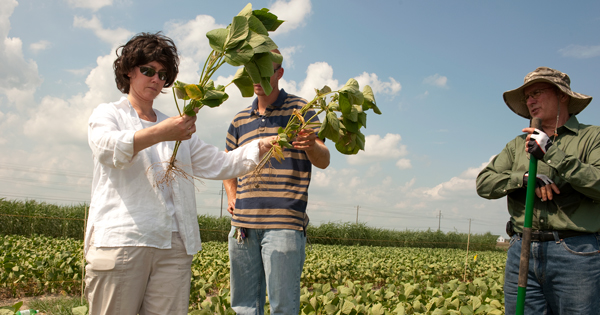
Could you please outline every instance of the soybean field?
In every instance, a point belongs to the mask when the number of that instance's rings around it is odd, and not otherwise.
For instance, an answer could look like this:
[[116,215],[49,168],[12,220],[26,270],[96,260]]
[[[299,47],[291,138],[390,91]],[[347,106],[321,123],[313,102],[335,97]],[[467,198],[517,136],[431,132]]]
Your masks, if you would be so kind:
[[[504,314],[504,307],[502,286],[506,253],[502,251],[470,251],[467,257],[467,250],[450,248],[422,248],[307,244],[307,254],[301,282],[301,314]],[[82,274],[82,241],[70,238],[54,238],[42,236],[1,235],[0,240],[0,297],[19,297],[43,295],[49,293],[80,294]],[[194,257],[192,268],[190,314],[234,314],[229,303],[229,262],[226,242],[203,242],[203,250]]]

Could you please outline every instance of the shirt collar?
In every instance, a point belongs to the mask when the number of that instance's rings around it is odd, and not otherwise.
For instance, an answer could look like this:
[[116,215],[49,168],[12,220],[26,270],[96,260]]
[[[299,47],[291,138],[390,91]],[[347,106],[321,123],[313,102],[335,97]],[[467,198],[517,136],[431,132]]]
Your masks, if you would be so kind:
[[576,134],[578,133],[580,125],[577,118],[576,119],[576,115],[571,115],[571,116],[567,121],[562,127],[564,127],[568,130]]
[[[267,107],[264,116],[268,116],[273,109],[281,108],[283,105],[288,95],[282,87],[279,92],[278,98],[271,104]],[[252,113],[258,115],[258,98],[255,98],[252,104]]]

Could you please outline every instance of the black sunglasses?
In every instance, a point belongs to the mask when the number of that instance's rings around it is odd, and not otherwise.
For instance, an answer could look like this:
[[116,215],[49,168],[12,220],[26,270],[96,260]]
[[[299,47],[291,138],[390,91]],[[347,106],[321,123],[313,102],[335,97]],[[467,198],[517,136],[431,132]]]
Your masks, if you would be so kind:
[[148,77],[153,77],[157,72],[158,74],[158,78],[163,81],[166,81],[167,77],[167,72],[165,71],[157,71],[154,69],[150,67],[145,66],[141,66],[139,67],[141,74],[142,74]]

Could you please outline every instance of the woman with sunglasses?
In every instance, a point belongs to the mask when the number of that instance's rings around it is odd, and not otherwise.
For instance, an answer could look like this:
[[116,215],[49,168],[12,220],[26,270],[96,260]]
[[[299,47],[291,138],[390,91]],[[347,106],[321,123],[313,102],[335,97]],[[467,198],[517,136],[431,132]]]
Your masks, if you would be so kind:
[[117,56],[113,66],[118,89],[126,95],[116,102],[100,104],[93,112],[88,123],[88,141],[92,150],[94,165],[91,202],[85,240],[85,253],[87,262],[85,279],[90,315],[107,314],[187,314],[188,310],[192,257],[201,248],[193,180],[178,177],[168,184],[158,185],[155,180],[161,175],[172,152],[175,141],[182,140],[177,156],[178,166],[188,174],[207,179],[226,179],[238,177],[252,170],[258,162],[261,155],[269,150],[271,139],[263,139],[227,153],[203,142],[194,134],[196,117],[182,116],[168,117],[153,107],[153,101],[162,91],[172,85],[178,73],[178,61],[177,50],[172,40],[160,33],[140,33],[116,50]]

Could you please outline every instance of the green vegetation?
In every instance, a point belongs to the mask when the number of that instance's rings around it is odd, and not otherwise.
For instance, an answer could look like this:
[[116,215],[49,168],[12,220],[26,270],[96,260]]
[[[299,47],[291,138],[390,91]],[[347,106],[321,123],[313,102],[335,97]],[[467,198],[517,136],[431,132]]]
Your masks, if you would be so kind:
[[[449,248],[466,249],[468,236],[464,233],[432,231],[412,231],[408,230],[396,231],[370,227],[363,223],[326,223],[318,226],[308,225],[308,239],[310,244],[343,245],[356,245],[402,247],[443,248]],[[33,201],[11,201],[0,198],[0,235],[19,235],[28,236],[41,235],[58,238],[65,237],[83,240],[85,210],[89,207],[85,204],[73,206],[61,206]],[[226,242],[230,227],[229,216],[220,218],[208,215],[199,215],[198,220],[203,242],[212,241]],[[487,233],[482,235],[470,235],[469,250],[495,250],[497,235]]]
[[[374,314],[496,314],[503,314],[503,294],[502,290],[505,253],[497,251],[470,251],[466,275],[466,282],[462,282],[465,270],[465,249],[446,249],[327,245],[315,244],[308,247],[301,285],[301,304],[302,314]],[[21,236],[0,236],[0,296],[7,297],[37,296],[47,293],[80,294],[82,241],[70,239],[56,239],[39,236],[28,238]],[[192,265],[190,311],[203,314],[212,314],[229,309],[229,261],[226,242],[203,242],[203,251],[195,255]],[[41,305],[35,307],[43,311],[51,311]],[[47,302],[49,307],[57,303]],[[75,301],[67,305],[79,305]]]
[[83,246],[82,241],[65,238],[60,239],[41,236],[28,237],[16,235],[5,235],[0,237],[0,297],[36,296],[51,293],[60,293],[75,294],[80,293],[82,274],[82,257]]
[[52,237],[65,237],[79,239],[83,239],[84,223],[86,205],[82,205],[62,206],[29,200],[25,201],[9,200],[0,197],[0,234],[7,235],[21,235],[25,236],[38,235],[44,235]]

